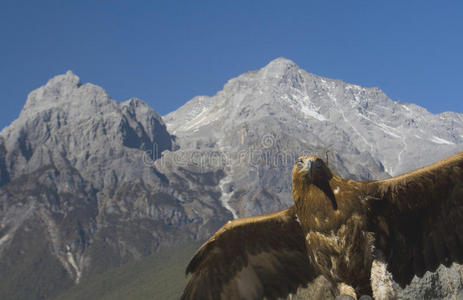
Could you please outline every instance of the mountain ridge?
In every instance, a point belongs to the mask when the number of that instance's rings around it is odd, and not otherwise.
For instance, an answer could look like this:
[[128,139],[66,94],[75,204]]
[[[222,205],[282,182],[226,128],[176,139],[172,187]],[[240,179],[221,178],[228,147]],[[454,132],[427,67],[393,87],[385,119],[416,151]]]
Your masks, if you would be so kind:
[[[435,161],[461,150],[463,143],[463,115],[449,112],[435,115],[416,105],[392,101],[378,88],[367,88],[307,73],[290,60],[278,58],[259,70],[248,72],[230,80],[213,96],[197,96],[178,109],[162,117],[142,100],[134,98],[121,102],[114,101],[101,87],[88,83],[82,84],[78,76],[69,71],[51,79],[43,86],[31,92],[18,118],[0,131],[0,278],[17,278],[14,290],[26,285],[32,293],[23,299],[49,298],[88,278],[120,265],[186,242],[204,240],[230,219],[275,211],[292,205],[290,170],[295,158],[302,154],[317,154],[328,158],[330,167],[342,176],[362,180],[385,178]],[[457,266],[428,276],[403,292],[420,295],[426,291],[423,282],[441,283],[439,278],[461,269]],[[33,284],[33,278],[46,272],[48,281],[39,289]],[[34,270],[33,258],[41,258],[49,263]],[[33,270],[26,281],[21,271],[28,268]],[[52,282],[61,282],[57,288],[53,287]],[[450,296],[450,290],[441,289]]]
[[[164,116],[168,129],[175,134],[179,131],[197,130],[211,122],[229,115],[234,122],[240,122],[240,113],[247,114],[251,111],[257,114],[260,109],[266,110],[262,116],[275,115],[281,118],[283,112],[288,111],[286,123],[298,118],[303,121],[318,122],[328,121],[331,123],[351,130],[354,144],[360,151],[373,152],[392,176],[410,170],[416,166],[404,164],[399,158],[394,159],[383,152],[391,151],[389,144],[393,144],[395,148],[403,148],[403,153],[411,154],[416,149],[407,145],[405,139],[415,139],[420,146],[431,143],[453,145],[462,144],[462,115],[449,112],[438,114],[429,113],[426,109],[414,104],[406,104],[389,99],[379,88],[366,88],[341,81],[329,79],[305,72],[289,59],[277,59],[258,71],[244,74],[227,82],[223,90],[212,97],[196,97],[175,111]],[[375,132],[379,130],[386,135],[386,142],[378,147],[373,147],[372,143],[381,142],[379,137],[369,135],[372,126],[376,126]],[[441,132],[427,125],[430,120],[439,127],[446,125],[446,130]],[[437,157],[442,158],[456,152],[439,149]],[[410,128],[419,126],[429,129],[431,136]],[[451,118],[457,125],[448,124],[438,119]],[[395,128],[409,132],[406,137]],[[232,107],[240,107],[241,111],[237,114]],[[277,86],[276,90],[266,90],[268,86],[272,87]],[[387,149],[381,152],[374,148]],[[193,115],[198,110],[198,106],[201,112]],[[445,131],[454,131],[447,135]],[[395,170],[391,165],[398,165]],[[175,119],[181,120],[177,125]],[[427,162],[423,161],[419,165],[423,165]],[[183,111],[188,111],[188,117]],[[393,141],[399,138],[403,141]],[[237,91],[242,93],[236,96]],[[235,93],[227,92],[231,90]]]

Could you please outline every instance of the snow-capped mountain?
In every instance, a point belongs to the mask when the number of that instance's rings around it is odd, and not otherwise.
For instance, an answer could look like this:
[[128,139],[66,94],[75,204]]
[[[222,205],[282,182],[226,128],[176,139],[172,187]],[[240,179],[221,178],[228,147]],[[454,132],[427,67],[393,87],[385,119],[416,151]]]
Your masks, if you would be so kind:
[[[37,299],[49,299],[87,276],[100,273],[114,266],[190,240],[203,240],[229,219],[275,211],[292,205],[290,172],[295,159],[302,154],[317,154],[328,159],[330,167],[342,176],[360,179],[383,178],[417,168],[463,150],[463,115],[454,113],[431,114],[421,107],[391,100],[377,88],[368,88],[307,73],[290,60],[278,58],[259,70],[246,73],[229,81],[216,95],[195,97],[177,110],[162,118],[142,100],[133,99],[120,103],[113,100],[102,88],[89,83],[83,85],[77,76],[71,72],[54,77],[46,85],[31,92],[18,119],[0,132],[0,280],[0,298],[17,291],[32,290]],[[462,267],[457,266],[450,269],[443,269],[416,282],[402,294],[421,298],[425,294],[454,295],[454,290],[463,289],[458,273]]]
[[[325,147],[332,144],[336,145],[347,142],[361,152],[368,152],[383,165],[386,172],[393,176],[442,158],[462,150],[463,140],[463,118],[461,114],[450,112],[439,114],[430,113],[418,105],[391,100],[378,88],[367,88],[337,80],[330,79],[311,74],[301,69],[293,62],[284,58],[277,58],[260,70],[246,73],[229,81],[222,90],[212,97],[201,96],[193,99],[183,106],[165,117],[169,131],[178,136],[195,138],[201,136],[200,132],[209,131],[219,139],[222,133],[241,126],[245,123],[254,122],[270,117],[291,128],[295,132],[295,137],[313,144],[320,143]],[[296,129],[306,130],[306,134],[299,136]],[[346,136],[347,141],[339,140],[339,136]]]
[[[295,158],[303,153],[316,153],[323,157],[328,149],[332,165],[338,173],[344,176],[363,179],[382,178],[395,175],[420,167],[463,150],[463,115],[449,112],[435,115],[416,105],[403,103],[391,100],[379,88],[368,88],[311,74],[301,69],[293,61],[279,57],[260,70],[249,72],[231,80],[213,97],[202,96],[194,98],[179,109],[164,117],[168,130],[176,136],[181,149],[198,149],[221,152],[229,159],[222,184],[228,188],[228,193],[223,193],[222,202],[236,216],[252,215],[267,212],[269,207],[276,209],[291,204],[289,170]],[[254,155],[265,155],[266,159],[258,159],[250,157]],[[283,156],[285,161],[275,164]]]

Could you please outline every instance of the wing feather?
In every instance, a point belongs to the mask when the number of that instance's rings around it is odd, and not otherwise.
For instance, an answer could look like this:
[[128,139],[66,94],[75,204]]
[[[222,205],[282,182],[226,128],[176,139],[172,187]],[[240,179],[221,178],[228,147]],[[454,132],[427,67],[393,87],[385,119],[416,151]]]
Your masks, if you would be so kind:
[[186,272],[192,274],[183,293],[182,299],[261,299],[265,297],[269,299],[276,299],[295,292],[299,286],[304,286],[316,277],[309,261],[305,246],[305,241],[301,226],[296,220],[293,207],[282,211],[266,215],[235,220],[228,223],[216,232],[208,241],[203,244],[194,256],[187,267]]
[[[408,284],[415,275],[422,276],[426,270],[433,271],[441,264],[448,266],[453,262],[463,263],[463,234],[459,229],[463,229],[463,152],[439,162],[406,174],[389,179],[367,183],[368,199],[377,199],[370,202],[370,221],[371,230],[377,234],[377,247],[383,251],[387,260],[389,269],[397,282],[402,286]],[[386,223],[389,234],[385,234],[384,227]]]

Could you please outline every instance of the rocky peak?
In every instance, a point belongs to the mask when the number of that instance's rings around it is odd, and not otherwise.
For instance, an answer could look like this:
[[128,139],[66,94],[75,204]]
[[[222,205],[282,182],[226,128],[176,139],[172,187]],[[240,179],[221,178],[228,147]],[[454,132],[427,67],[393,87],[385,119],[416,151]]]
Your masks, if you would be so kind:
[[155,119],[160,122],[163,123],[162,117],[147,104],[147,103],[140,99],[136,98],[133,98],[121,103],[120,106],[124,112],[140,120],[144,120],[148,121],[152,119]]
[[35,90],[30,93],[27,100],[23,110],[30,110],[44,104],[44,102],[51,102],[54,100],[63,100],[64,96],[73,90],[79,88],[82,84],[79,77],[69,70],[65,74],[61,74],[54,77],[47,82],[46,85]]
[[[258,71],[249,72],[229,81],[222,91],[207,99],[208,105],[203,105],[196,99],[166,117],[167,126],[180,137],[179,141],[185,145],[196,145],[189,142],[208,137],[216,137],[220,139],[232,132],[241,132],[242,128],[246,127],[247,132],[264,124],[268,133],[282,134],[282,128],[287,128],[289,137],[297,133],[304,133],[304,140],[326,147],[333,143],[341,147],[336,151],[345,152],[347,147],[354,153],[371,153],[388,174],[395,175],[458,152],[463,142],[463,124],[461,116],[457,114],[435,115],[416,105],[406,105],[392,100],[378,88],[368,88],[338,80],[329,79],[305,72],[290,60],[283,58],[277,58]],[[429,156],[420,153],[422,148],[429,148]],[[234,140],[230,137],[222,143],[222,146]],[[269,123],[276,124],[275,128],[270,128]],[[201,108],[193,110],[192,106]]]
[[43,86],[31,92],[28,97],[25,105],[20,115],[29,118],[33,115],[56,108],[62,108],[67,111],[67,115],[74,118],[81,118],[91,114],[99,113],[101,110],[114,109],[114,104],[109,95],[100,87],[89,83],[82,85],[80,78],[69,70],[64,74],[58,75],[51,79]]
[[273,60],[260,70],[260,72],[265,76],[263,77],[276,78],[280,78],[288,75],[289,74],[297,72],[300,68],[292,61],[288,59],[281,57],[280,57]]
[[89,83],[81,84],[78,76],[69,71],[50,79],[47,84],[30,93],[25,106],[18,119],[0,133],[5,140],[6,160],[10,163],[7,167],[8,174],[13,178],[23,174],[32,172],[53,161],[53,157],[64,157],[85,176],[95,177],[96,186],[101,187],[107,182],[122,181],[143,177],[148,180],[153,180],[153,174],[143,168],[143,151],[155,149],[158,154],[173,147],[171,138],[161,117],[142,100],[134,98],[120,104],[115,101],[100,87]]
[[167,131],[166,126],[161,116],[156,112],[146,103],[140,99],[136,98],[132,98],[120,104],[124,116],[123,121],[129,126],[122,129],[125,138],[123,142],[126,147],[144,149],[150,151],[154,151],[153,154],[158,158],[161,152],[172,148],[172,139],[170,135]]
[[46,86],[49,87],[53,87],[74,86],[78,87],[81,86],[81,82],[79,77],[70,70],[67,70],[65,74],[61,74],[54,77],[47,82]]
[[[229,81],[223,90],[212,97],[196,97],[165,118],[171,132],[176,134],[176,151],[167,151],[158,159],[162,151],[172,149],[174,140],[166,129],[162,118],[140,99],[133,98],[120,104],[112,100],[102,88],[91,84],[81,84],[79,78],[71,72],[56,77],[29,95],[26,106],[17,120],[0,133],[0,260],[0,277],[13,279],[5,284],[14,283],[21,292],[41,286],[58,290],[64,274],[69,274],[70,285],[79,281],[80,277],[100,272],[131,259],[150,254],[155,250],[190,238],[205,239],[232,217],[255,215],[278,210],[292,205],[290,171],[295,157],[305,153],[324,155],[329,150],[330,167],[341,176],[359,179],[375,179],[419,167],[461,150],[463,143],[463,118],[461,114],[449,113],[434,115],[415,105],[394,102],[377,88],[367,88],[307,73],[289,60],[279,57],[260,70],[249,72]],[[40,253],[41,265],[27,259]],[[17,272],[27,268],[29,277]],[[426,285],[434,289],[433,280]],[[42,285],[35,278],[44,278]],[[445,286],[452,287],[444,278]],[[54,298],[48,295],[39,298]]]

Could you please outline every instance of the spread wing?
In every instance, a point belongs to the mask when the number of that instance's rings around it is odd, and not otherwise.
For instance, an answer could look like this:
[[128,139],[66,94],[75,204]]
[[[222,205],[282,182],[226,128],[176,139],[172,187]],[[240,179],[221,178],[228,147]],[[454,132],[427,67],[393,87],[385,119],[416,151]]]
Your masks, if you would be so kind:
[[367,183],[368,198],[377,200],[370,200],[370,227],[376,234],[376,247],[382,250],[387,261],[389,270],[395,279],[402,287],[409,283],[415,274],[420,277],[427,271],[434,271],[441,264],[448,266],[453,262],[463,263],[463,152],[437,163],[394,178]]
[[275,299],[295,292],[299,286],[305,285],[315,278],[314,273],[306,253],[305,238],[292,207],[272,214],[239,219],[229,222],[214,234],[208,241],[204,243],[194,256],[187,267],[186,272],[192,274],[181,299],[261,299],[265,297],[269,299]]

